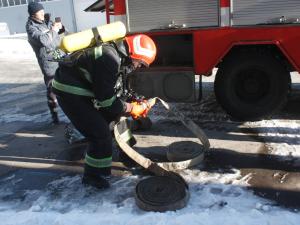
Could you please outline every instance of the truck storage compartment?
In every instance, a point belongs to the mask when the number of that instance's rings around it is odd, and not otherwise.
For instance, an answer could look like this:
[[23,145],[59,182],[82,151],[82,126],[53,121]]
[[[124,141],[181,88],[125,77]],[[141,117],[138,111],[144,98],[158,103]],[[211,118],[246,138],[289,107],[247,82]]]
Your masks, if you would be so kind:
[[195,76],[193,71],[156,71],[151,69],[144,71],[138,71],[130,75],[128,81],[128,86],[134,91],[140,95],[144,96],[148,98],[155,97],[159,97],[166,101],[173,102],[194,102],[198,99],[200,90],[196,88]]
[[284,17],[285,19],[289,20],[292,18],[299,18],[300,6],[300,1],[298,0],[254,0],[250,1],[240,0],[231,0],[232,7],[231,10],[232,18],[232,22],[231,20],[232,25],[247,25],[264,24],[268,24],[277,23],[281,21],[277,20],[276,22],[276,18]]
[[127,16],[128,30],[131,32],[150,31],[149,30],[191,27],[219,26],[219,1],[215,0],[214,1],[200,0],[130,0],[126,0],[127,8]]
[[148,69],[138,71],[131,75],[129,81],[129,86],[137,93],[146,97],[159,97],[167,101],[176,102],[193,102],[197,100],[199,96],[198,90],[196,89],[195,76],[193,68],[193,38],[192,34],[175,34],[155,35],[150,33],[150,35],[154,40],[157,46],[157,56],[155,61]]
[[153,39],[157,47],[157,55],[155,60],[151,67],[193,67],[193,34],[173,34],[157,35],[149,33],[149,34]]

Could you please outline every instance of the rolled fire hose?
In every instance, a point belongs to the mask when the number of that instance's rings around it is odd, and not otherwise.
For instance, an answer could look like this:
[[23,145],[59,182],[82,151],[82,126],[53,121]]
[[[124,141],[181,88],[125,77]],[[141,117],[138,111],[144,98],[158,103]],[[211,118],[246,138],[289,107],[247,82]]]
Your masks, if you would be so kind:
[[[136,151],[122,138],[122,133],[118,132],[124,128],[123,123],[127,121],[123,119],[118,122],[114,127],[114,133],[116,141],[122,150],[133,160],[144,168],[155,174],[156,176],[144,179],[137,184],[135,196],[136,203],[138,207],[146,211],[158,211],[156,212],[172,211],[180,209],[186,206],[189,196],[188,186],[184,179],[178,174],[172,171],[184,169],[195,165],[203,161],[204,153],[193,155],[194,158],[186,159],[182,161],[156,163],[140,154]],[[155,100],[159,100],[165,108],[174,114],[202,143],[204,151],[209,149],[210,145],[209,141],[202,129],[198,126],[190,119],[186,117],[174,107],[171,108],[167,103],[157,97]],[[178,160],[175,153],[169,153],[169,157],[174,157]],[[188,151],[183,151],[178,154],[188,154]]]

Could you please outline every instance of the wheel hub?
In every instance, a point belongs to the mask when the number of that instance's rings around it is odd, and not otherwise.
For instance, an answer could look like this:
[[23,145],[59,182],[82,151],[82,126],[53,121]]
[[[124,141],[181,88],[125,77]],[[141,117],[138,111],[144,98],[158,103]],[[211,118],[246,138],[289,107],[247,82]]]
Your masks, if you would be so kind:
[[257,69],[253,69],[251,70],[243,71],[238,77],[236,84],[235,83],[236,91],[237,95],[244,101],[250,103],[256,102],[262,99],[267,94],[269,90],[270,82],[267,74]]

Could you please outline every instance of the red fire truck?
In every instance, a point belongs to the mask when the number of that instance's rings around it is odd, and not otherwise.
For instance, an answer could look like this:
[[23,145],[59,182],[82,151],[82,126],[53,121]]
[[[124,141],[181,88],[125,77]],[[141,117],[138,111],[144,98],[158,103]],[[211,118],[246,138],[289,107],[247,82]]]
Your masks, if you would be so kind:
[[154,39],[158,48],[158,54],[155,63],[148,69],[137,74],[131,83],[137,91],[148,97],[159,96],[170,101],[185,102],[191,102],[199,100],[201,96],[196,86],[195,75],[208,76],[212,75],[217,70],[214,85],[216,97],[221,106],[233,117],[244,120],[251,120],[260,118],[271,114],[284,104],[291,87],[290,73],[294,71],[300,72],[300,0],[144,0],[99,0],[89,7],[86,11],[106,11],[108,24],[113,16],[114,20],[122,20],[127,26],[129,33],[146,33]]

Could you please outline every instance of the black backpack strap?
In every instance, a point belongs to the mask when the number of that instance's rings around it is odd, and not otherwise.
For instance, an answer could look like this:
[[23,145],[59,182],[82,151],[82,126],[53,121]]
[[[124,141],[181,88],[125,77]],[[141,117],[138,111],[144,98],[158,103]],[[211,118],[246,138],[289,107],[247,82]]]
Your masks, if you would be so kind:
[[98,46],[102,45],[103,41],[101,37],[97,28],[98,27],[94,27],[93,26],[92,31],[94,35],[94,38],[96,42],[97,47]]

